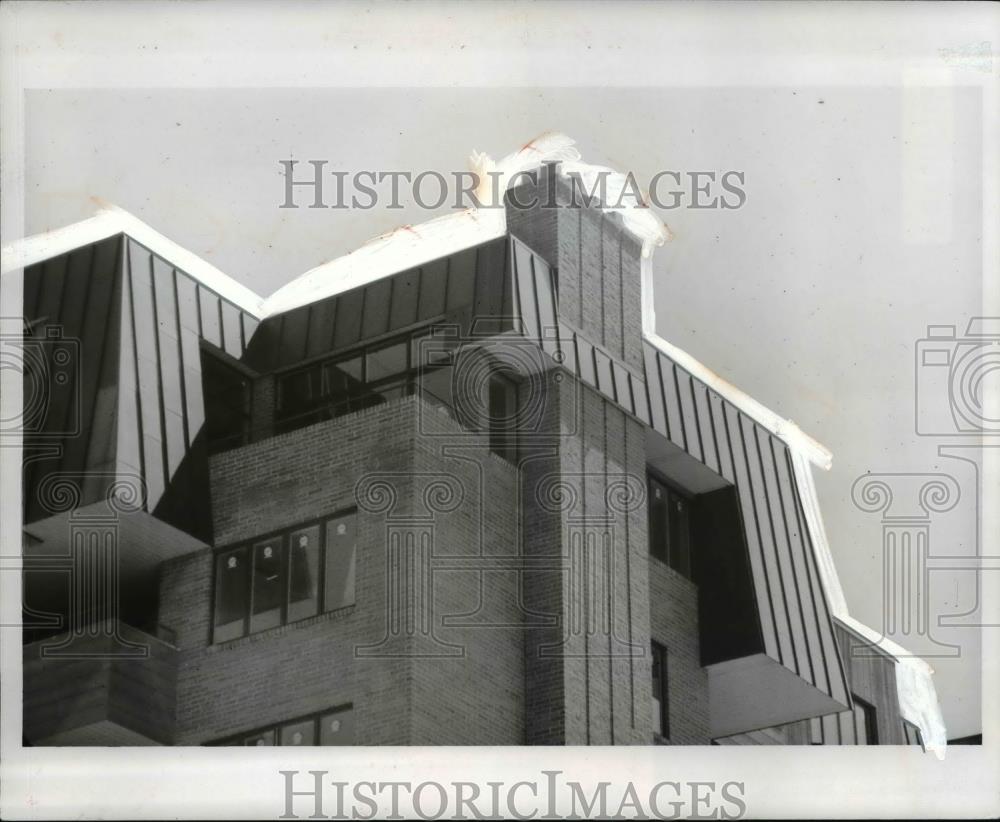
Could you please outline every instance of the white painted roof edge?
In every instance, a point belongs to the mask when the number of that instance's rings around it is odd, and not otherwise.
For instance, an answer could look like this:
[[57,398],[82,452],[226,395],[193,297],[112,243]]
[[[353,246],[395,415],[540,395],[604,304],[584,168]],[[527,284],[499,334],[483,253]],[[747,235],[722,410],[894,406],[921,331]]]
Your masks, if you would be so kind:
[[515,152],[496,162],[487,154],[473,151],[468,164],[480,180],[475,192],[478,201],[489,205],[448,214],[414,225],[403,226],[373,239],[351,252],[322,264],[298,276],[264,300],[264,317],[280,314],[376,281],[383,278],[501,237],[506,233],[506,210],[502,194],[525,173],[535,170],[547,163],[558,163],[560,175],[578,177],[586,192],[594,192],[597,179],[603,174],[603,192],[611,205],[602,205],[603,212],[619,214],[626,229],[641,242],[643,258],[648,258],[654,248],[663,245],[671,236],[668,228],[646,204],[629,176],[604,167],[583,163],[572,138],[558,132],[547,132],[530,141]]
[[933,668],[924,660],[852,617],[848,610],[845,596],[836,570],[821,514],[810,459],[793,449],[792,456],[794,475],[815,557],[822,587],[826,596],[831,616],[891,656],[896,664],[896,689],[901,715],[920,729],[925,748],[943,759],[947,744],[947,733],[933,680]]
[[262,317],[273,316],[377,281],[392,275],[465,250],[503,236],[506,232],[505,214],[503,208],[482,208],[452,213],[412,226],[403,226],[373,239],[352,252],[329,261],[311,269],[280,288],[263,301]]
[[784,441],[795,451],[806,455],[811,462],[828,471],[832,464],[832,453],[789,420],[785,419],[721,377],[691,355],[660,337],[656,330],[654,302],[654,291],[651,260],[645,258],[642,262],[642,289],[643,332],[646,339],[658,349],[761,425]]
[[125,234],[166,260],[241,309],[258,319],[262,317],[262,298],[214,266],[158,232],[127,211],[110,204],[100,203],[99,209],[93,216],[67,226],[27,237],[3,246],[0,252],[0,274],[18,270],[118,234]]

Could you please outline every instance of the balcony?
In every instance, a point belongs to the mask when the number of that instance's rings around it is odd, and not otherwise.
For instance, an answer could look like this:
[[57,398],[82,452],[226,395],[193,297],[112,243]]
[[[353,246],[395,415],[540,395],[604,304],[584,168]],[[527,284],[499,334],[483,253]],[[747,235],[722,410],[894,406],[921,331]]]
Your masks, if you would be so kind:
[[171,744],[175,718],[176,688],[176,650],[172,645],[121,622],[92,623],[81,631],[61,635],[26,645],[23,650],[23,734],[28,743],[34,746],[89,746],[158,745]]

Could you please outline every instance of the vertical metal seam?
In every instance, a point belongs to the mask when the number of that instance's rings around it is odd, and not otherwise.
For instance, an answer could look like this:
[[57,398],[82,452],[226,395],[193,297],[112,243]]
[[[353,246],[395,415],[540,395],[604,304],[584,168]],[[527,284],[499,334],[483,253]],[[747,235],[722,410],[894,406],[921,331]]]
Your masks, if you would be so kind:
[[704,442],[702,436],[700,416],[697,400],[695,393],[695,380],[693,376],[688,373],[689,387],[689,394],[690,394],[699,450],[699,460],[707,466],[705,455]]
[[753,482],[751,473],[746,439],[741,421],[743,414],[737,410],[735,423],[740,435],[746,474],[746,482],[754,528],[757,535],[757,540],[767,593],[767,597],[772,619],[772,626],[776,634],[775,638],[779,660],[784,665],[784,655],[780,638],[778,621],[776,617],[771,581],[767,569],[767,564],[764,556],[765,550],[760,528]]
[[[609,691],[609,710],[610,744],[615,745],[614,732],[614,685],[613,681],[614,665],[614,658],[612,654],[612,636],[614,628],[613,597],[615,550],[614,541],[612,537],[605,572],[605,581],[606,591],[605,602],[606,626],[608,630],[607,639],[607,651],[608,655],[607,668]],[[607,489],[609,480],[608,469],[608,419],[609,407],[606,401],[603,405],[603,462],[604,488]]]
[[[797,618],[802,632],[809,672],[811,684],[817,685],[817,678],[813,664],[808,632],[805,619],[805,614],[792,546],[791,535],[788,528],[788,524],[782,499],[780,477],[773,449],[773,437],[766,432],[767,446],[774,472],[777,511],[780,511],[781,525],[785,535],[786,549],[792,577],[791,581],[795,596],[795,601],[798,605]],[[772,509],[775,504],[772,500],[765,480],[765,493],[768,504],[769,516],[772,522],[772,532],[776,531]],[[755,428],[755,435],[757,439],[758,451],[761,451],[760,436]],[[764,456],[761,452],[761,459],[763,464]],[[776,540],[776,550],[780,550]]]
[[520,286],[520,277],[519,264],[517,260],[517,256],[512,247],[516,240],[512,235],[506,245],[511,246],[510,261],[512,272],[511,276],[513,288],[512,322],[520,328],[520,334],[524,335],[526,330],[524,320],[523,301],[523,297]]
[[[139,380],[138,346],[136,333],[133,272],[130,239],[125,235],[125,269],[123,273],[123,286],[125,275],[128,279],[128,289],[130,324],[130,334],[132,342],[133,356],[134,398],[138,440],[137,444],[140,466],[140,473],[144,484],[148,475],[144,449],[144,427],[142,418],[141,399]],[[147,511],[149,510],[148,494],[143,494],[143,502]]]
[[[180,368],[179,381],[180,385],[182,416],[182,423],[185,445],[186,449],[190,449],[191,445],[188,417],[187,395],[185,381],[185,364],[181,340],[182,332],[180,317],[179,292],[177,279],[178,273],[176,267],[171,267],[175,310],[174,314],[177,343],[177,352]],[[242,321],[241,323],[241,336],[242,334]]]
[[[153,316],[153,334],[158,392],[158,408],[160,423],[162,462],[162,477],[164,484],[164,494],[170,479],[168,475],[169,463],[167,443],[166,416],[162,369],[159,336],[159,317],[156,293],[153,255],[150,251],[148,258],[149,284]],[[222,315],[221,304],[219,299],[220,328]],[[223,327],[223,345],[225,340]]]
[[[635,685],[634,681],[635,673],[633,647],[633,624],[632,601],[631,568],[631,553],[632,549],[630,521],[630,511],[626,508],[624,520],[625,525],[626,591],[627,622],[629,678],[630,725],[634,731],[635,725]],[[625,459],[626,477],[628,472],[629,458],[629,417],[623,416],[624,425],[623,442]]]
[[534,299],[535,313],[537,320],[537,330],[539,345],[543,346],[544,329],[540,303],[538,296],[538,277],[536,265],[536,256],[533,252],[530,257],[531,263],[531,279],[533,299]]
[[712,441],[716,457],[716,462],[719,476],[723,476],[723,462],[717,433],[712,401],[712,391],[706,385],[705,390],[709,421],[711,431]]
[[600,318],[601,316],[601,343],[606,349],[610,349],[607,340],[607,325],[606,321],[607,305],[604,295],[604,287],[606,280],[606,265],[604,253],[604,235],[605,221],[602,214],[599,218],[599,224],[600,272],[600,279],[602,288]]
[[[95,264],[97,242],[87,247],[89,252],[86,279],[86,285],[82,311],[80,316],[79,337],[81,341],[84,337],[84,328],[87,321],[93,289],[93,275]],[[69,389],[69,400],[64,411],[62,428],[63,432],[68,431],[72,416],[73,402],[73,397],[78,394],[82,397],[82,362],[76,369],[72,369],[71,383]],[[64,448],[60,461],[63,470],[73,467],[66,464],[67,458],[71,452],[69,448]],[[78,407],[77,424],[82,425],[82,404]],[[69,268],[67,264],[67,274],[64,278],[64,285],[69,277]],[[84,462],[86,459],[86,451],[84,451]],[[81,359],[83,354],[81,349]]]
[[[97,403],[100,392],[101,380],[105,372],[105,362],[107,351],[107,343],[111,322],[107,317],[101,330],[101,338],[97,362],[97,372],[93,398],[89,416],[90,424],[88,428],[86,445],[83,450],[83,465],[89,468],[94,436],[94,431],[96,427],[93,423],[96,415]],[[114,298],[116,278],[113,273],[109,299],[109,312],[114,311]],[[113,271],[119,266],[121,247],[123,240],[119,239],[116,245],[115,256],[112,266]],[[93,268],[96,254],[91,257],[91,281],[93,278]],[[87,299],[89,305],[90,292],[94,282],[90,282]],[[85,318],[88,312],[85,307],[84,314]]]
[[577,250],[577,268],[578,290],[577,294],[579,322],[578,328],[583,329],[584,316],[583,311],[583,295],[584,291],[583,274],[583,254],[582,243],[583,230],[582,209],[576,209],[578,223]]
[[[663,416],[666,429],[664,433],[668,440],[672,442],[671,428],[667,403],[663,372],[662,359],[659,352],[654,351],[657,374],[656,374],[663,411]],[[650,401],[651,406],[650,411],[652,417],[652,398]]]
[[[778,461],[775,451],[775,437],[769,437],[772,462],[774,467],[779,504],[784,524],[789,553],[794,573],[795,565],[790,527],[790,515],[782,493]],[[809,632],[806,623],[807,610],[803,604],[802,591],[796,574],[795,580],[801,618],[803,622],[803,627],[806,631],[806,644],[810,666],[813,678],[813,684],[817,685],[817,664],[813,659],[813,652],[808,639]],[[818,620],[814,620],[816,631],[820,644],[816,651],[821,657],[825,656],[822,646],[822,633]],[[807,575],[805,583],[814,616],[815,616],[815,606],[811,584]],[[808,565],[803,555],[802,562],[808,575]],[[794,478],[789,476],[789,487],[793,487]],[[801,529],[799,541],[802,545]],[[827,675],[827,687],[829,687],[829,679]],[[780,446],[787,449],[783,442]],[[826,673],[824,664],[824,675]]]
[[627,363],[628,359],[626,355],[625,310],[625,290],[624,285],[625,277],[623,259],[623,236],[620,230],[617,235],[618,243],[618,274],[617,283],[619,295],[619,304],[620,340],[621,344],[620,349],[622,360]]
[[[793,499],[800,525],[800,529],[806,538],[808,549],[806,553],[811,584],[814,584],[814,589],[818,589],[822,598],[829,636],[833,643],[833,651],[837,657],[837,661],[841,676],[839,683],[844,690],[845,697],[849,700],[850,684],[838,644],[836,640],[836,634],[822,579],[814,565],[815,550],[811,535],[805,523],[804,514],[797,484],[793,486]],[[831,691],[834,690],[833,679],[828,668],[828,677]],[[790,465],[793,471],[792,476],[794,481],[794,465]],[[786,456],[791,460],[790,450]]]
[[[733,485],[735,499],[740,526],[739,530],[740,538],[744,548],[747,565],[747,569],[756,599],[759,594],[756,589],[753,572],[753,563],[750,555],[751,551],[747,534],[747,515],[742,504],[739,485],[739,473],[737,469],[736,454],[732,441],[729,422],[728,405],[724,400],[721,407],[723,417],[721,421],[726,435],[727,447],[729,451],[733,475]],[[766,652],[767,643],[763,635],[763,622],[758,613],[757,618],[757,636],[760,641],[762,649]],[[771,613],[771,625],[775,625],[773,610],[770,601],[770,593],[767,589],[764,593],[767,598],[768,609]],[[765,569],[765,585],[767,577]]]
[[684,449],[688,454],[692,454],[688,444],[687,427],[684,418],[684,411],[679,384],[678,375],[678,366],[671,361],[670,365],[673,377],[673,380],[678,407],[678,413],[681,429],[682,440]]
[[[751,420],[753,439],[753,445],[757,455],[757,461],[761,474],[761,483],[763,494],[763,507],[766,512],[774,551],[774,563],[778,576],[778,585],[784,610],[785,622],[789,630],[788,640],[792,653],[793,670],[798,674],[800,670],[794,632],[792,625],[792,616],[790,611],[784,578],[784,574],[778,554],[778,543],[772,515],[766,475],[764,468],[758,433],[758,424]],[[762,549],[764,544],[760,527],[760,520],[758,520],[758,532],[760,536]],[[757,498],[754,494],[754,503],[756,508]],[[752,485],[752,476],[750,480]]]

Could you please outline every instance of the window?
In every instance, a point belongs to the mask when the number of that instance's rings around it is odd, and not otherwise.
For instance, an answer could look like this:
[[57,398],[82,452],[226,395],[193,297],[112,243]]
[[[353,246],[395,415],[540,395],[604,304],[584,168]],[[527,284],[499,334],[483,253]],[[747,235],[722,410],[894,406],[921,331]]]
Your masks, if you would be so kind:
[[354,731],[353,708],[350,704],[324,712],[292,720],[288,722],[236,736],[214,744],[229,746],[342,746],[354,744]]
[[411,349],[415,340],[427,333],[427,328],[415,334],[404,335],[386,343],[380,343],[278,376],[276,420],[278,432],[284,432],[366,408],[413,393],[415,388],[417,361],[415,353]]
[[667,649],[662,645],[654,641],[651,643],[653,716],[654,728],[657,735],[665,739],[669,739],[670,732],[669,725],[669,703]]
[[215,451],[245,444],[250,438],[250,380],[235,368],[223,361],[221,357],[203,348],[201,359],[205,414],[205,431],[210,450]]
[[490,376],[488,386],[489,439],[491,451],[510,461],[516,461],[518,402],[518,388],[513,379],[501,372],[497,372]]
[[288,546],[289,556],[289,597],[287,617],[289,623],[316,615],[319,607],[319,576],[320,534],[318,525],[291,532]]
[[852,694],[853,703],[853,721],[855,744],[862,745],[877,745],[878,741],[876,709],[872,704]]
[[686,577],[691,578],[690,543],[690,501],[651,475],[648,482],[649,544],[650,553]]
[[216,558],[216,569],[215,619],[214,640],[217,642],[241,636],[246,632],[247,623],[246,606],[247,602],[248,572],[247,549],[244,547],[221,553]]
[[321,523],[300,527],[242,546],[221,551],[216,555],[215,602],[213,642],[222,642],[317,615],[321,601],[326,612],[354,604],[357,521],[357,512],[352,510],[337,515]]
[[908,745],[923,745],[921,730],[914,724],[904,719],[902,723],[907,746]]
[[329,520],[326,525],[326,548],[324,610],[328,611],[354,604],[356,547],[356,515],[352,513]]

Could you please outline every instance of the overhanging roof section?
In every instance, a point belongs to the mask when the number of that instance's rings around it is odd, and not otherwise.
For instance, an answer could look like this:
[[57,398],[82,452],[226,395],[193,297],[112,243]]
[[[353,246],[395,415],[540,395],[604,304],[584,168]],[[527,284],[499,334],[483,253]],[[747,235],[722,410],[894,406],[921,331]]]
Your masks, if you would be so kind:
[[837,702],[848,705],[848,687],[797,486],[789,447],[781,438],[721,394],[691,374],[650,341],[644,340],[644,381],[617,358],[560,321],[552,271],[544,259],[517,238],[510,237],[515,303],[523,333],[537,341],[554,359],[613,402],[648,425],[682,451],[736,487],[766,655]]
[[[201,368],[202,340],[239,360],[259,321],[215,288],[248,302],[230,280],[211,276],[200,266],[200,277],[191,276],[176,260],[190,265],[189,255],[162,256],[173,247],[140,231],[159,251],[121,232],[65,249],[65,236],[43,246],[57,254],[34,262],[35,251],[18,256],[25,267],[23,315],[31,325],[31,350],[39,353],[30,375],[39,381],[34,392],[44,400],[36,425],[25,432],[26,473],[25,522],[34,522],[64,513],[63,500],[77,507],[103,500],[112,489],[128,484],[139,508],[201,540],[209,538],[212,525],[207,507],[207,472]],[[55,497],[47,490],[59,481],[76,487],[75,495]],[[92,223],[84,236],[101,233],[109,224],[98,222],[99,233]]]
[[836,700],[847,704],[848,686],[837,649],[832,619],[818,570],[812,540],[804,518],[789,445],[677,363],[647,340],[645,345],[647,397],[652,428],[736,487],[766,654]]
[[173,265],[247,314],[259,318],[262,314],[263,300],[256,294],[206,261],[169,239],[126,211],[115,206],[95,200],[98,210],[94,216],[61,228],[31,236],[4,246],[0,255],[0,274],[22,269],[119,234],[127,235],[163,259],[170,260]]

